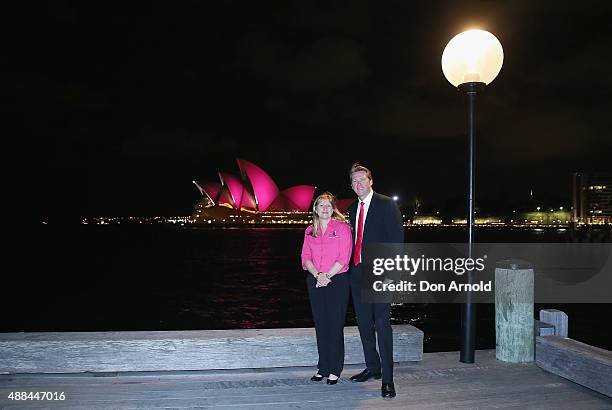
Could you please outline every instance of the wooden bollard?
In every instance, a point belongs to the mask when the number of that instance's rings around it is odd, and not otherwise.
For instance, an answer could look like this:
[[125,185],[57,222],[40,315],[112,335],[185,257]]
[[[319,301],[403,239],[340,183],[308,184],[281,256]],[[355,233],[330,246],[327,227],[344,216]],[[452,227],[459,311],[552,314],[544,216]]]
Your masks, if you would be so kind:
[[497,262],[495,272],[495,313],[496,335],[496,358],[501,361],[517,363],[534,361],[534,273],[532,265],[527,262],[515,260]]

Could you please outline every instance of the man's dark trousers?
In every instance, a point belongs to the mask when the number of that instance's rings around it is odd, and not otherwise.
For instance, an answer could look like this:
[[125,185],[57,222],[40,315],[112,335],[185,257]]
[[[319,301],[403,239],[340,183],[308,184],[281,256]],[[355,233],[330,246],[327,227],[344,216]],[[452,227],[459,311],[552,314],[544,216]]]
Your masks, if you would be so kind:
[[[390,322],[390,311],[391,307],[390,303],[368,303],[362,302],[361,289],[362,264],[355,266],[351,263],[350,274],[350,283],[353,303],[356,315],[364,353],[367,369],[372,372],[382,371],[382,383],[393,383],[393,343],[392,328]],[[378,335],[378,346],[380,353],[380,358],[376,348],[376,341]]]

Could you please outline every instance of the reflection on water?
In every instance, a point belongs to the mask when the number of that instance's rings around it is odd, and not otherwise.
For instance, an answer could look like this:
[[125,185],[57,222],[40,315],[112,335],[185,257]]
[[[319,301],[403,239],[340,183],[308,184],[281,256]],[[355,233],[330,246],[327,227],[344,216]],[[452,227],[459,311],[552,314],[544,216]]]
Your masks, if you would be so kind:
[[[19,290],[5,293],[3,311],[12,313],[2,317],[1,331],[66,331],[208,329],[300,327],[313,327],[303,271],[299,259],[304,229],[200,229],[191,227],[155,226],[89,226],[61,230],[48,226],[37,227],[15,239],[13,257],[20,268],[7,277],[7,289]],[[417,304],[392,307],[392,323],[411,323],[425,332],[426,351],[457,350],[460,321],[459,305]],[[555,242],[572,240],[573,232],[552,229],[539,232],[508,229],[477,230],[477,239],[482,242]],[[609,348],[609,340],[591,318],[603,317],[601,312],[610,306],[577,305],[567,307],[572,330],[581,332],[581,340]],[[410,242],[464,242],[465,228],[412,228],[406,231],[406,240]],[[494,348],[494,305],[479,305],[478,310],[478,348]],[[346,324],[355,325],[354,316],[350,307]]]
[[[181,322],[199,324],[201,328],[249,328],[299,326],[310,326],[308,301],[304,289],[303,275],[299,268],[298,252],[301,248],[301,232],[264,229],[252,230],[229,230],[201,231],[195,230],[190,233],[196,241],[207,245],[198,249],[191,262],[199,272],[195,283],[186,284],[182,278],[176,277],[182,284],[176,284],[178,294],[167,301],[172,304],[180,304]],[[165,320],[172,321],[176,306],[168,306]],[[164,300],[163,290],[157,297]]]

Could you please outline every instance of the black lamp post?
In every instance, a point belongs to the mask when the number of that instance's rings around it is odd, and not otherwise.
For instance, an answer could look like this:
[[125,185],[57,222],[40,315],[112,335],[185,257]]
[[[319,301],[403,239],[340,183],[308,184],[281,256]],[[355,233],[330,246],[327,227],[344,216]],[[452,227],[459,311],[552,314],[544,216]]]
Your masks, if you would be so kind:
[[[468,173],[467,222],[468,240],[467,257],[472,259],[474,218],[474,154],[476,95],[492,82],[499,73],[503,62],[503,49],[497,38],[487,31],[479,30],[468,30],[457,35],[447,44],[442,56],[442,69],[447,80],[468,97],[469,108],[468,115],[468,141],[469,146]],[[474,363],[476,324],[476,305],[472,301],[471,293],[467,292],[465,302],[462,306],[461,315],[461,340],[460,361],[464,363]],[[468,284],[473,282],[473,271],[468,271]]]

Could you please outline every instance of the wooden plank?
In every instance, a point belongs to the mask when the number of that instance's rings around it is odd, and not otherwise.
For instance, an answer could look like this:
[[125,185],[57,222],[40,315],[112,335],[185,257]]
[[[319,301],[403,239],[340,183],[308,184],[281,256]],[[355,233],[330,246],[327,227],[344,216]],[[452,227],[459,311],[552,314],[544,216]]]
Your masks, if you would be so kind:
[[582,343],[572,339],[556,336],[536,337],[536,365],[550,372],[606,395],[612,398],[612,352]]
[[535,336],[554,336],[555,334],[555,326],[551,324],[547,323],[545,323],[539,320],[535,320],[534,323],[534,332]]
[[555,336],[568,337],[568,318],[567,314],[562,311],[555,309],[543,309],[539,311],[540,321],[546,323],[553,325],[555,329]]
[[[284,367],[316,365],[317,355],[314,328],[297,328],[293,329],[253,329],[161,332],[88,332],[48,333],[0,333],[0,373],[51,373],[196,370]],[[410,325],[395,325],[394,330],[394,361],[399,362],[421,361],[423,352],[423,332]],[[345,327],[345,364],[364,363],[362,347],[357,327]]]

